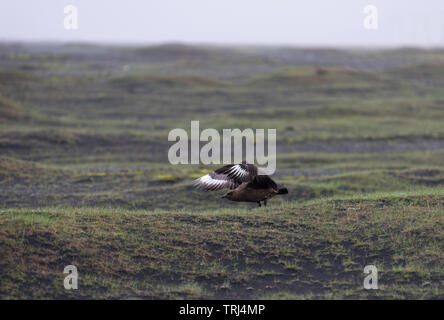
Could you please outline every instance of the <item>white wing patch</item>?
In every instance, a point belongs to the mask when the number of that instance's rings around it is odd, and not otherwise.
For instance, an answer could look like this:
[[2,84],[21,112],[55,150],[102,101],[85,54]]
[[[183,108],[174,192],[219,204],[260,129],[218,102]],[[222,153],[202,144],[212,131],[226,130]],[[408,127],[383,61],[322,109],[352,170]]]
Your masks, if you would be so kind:
[[245,182],[251,182],[256,177],[257,173],[257,168],[253,165],[243,163],[241,164],[231,165],[227,165],[214,171],[195,180],[195,185],[198,189],[211,190],[219,190],[225,188],[233,189],[237,187],[241,184]]
[[227,171],[227,175],[231,178],[239,179],[239,180],[243,181],[247,181],[249,176],[249,172],[243,168],[242,169],[241,165],[237,164],[232,167]]
[[[210,190],[214,191],[215,190],[219,190],[225,188],[230,188],[234,185],[233,184],[230,180],[226,180],[226,177],[221,175],[215,175],[215,178],[212,178],[209,173],[206,175],[201,177],[195,180],[195,184],[196,188],[201,189]],[[225,179],[217,179],[217,176],[225,177]]]

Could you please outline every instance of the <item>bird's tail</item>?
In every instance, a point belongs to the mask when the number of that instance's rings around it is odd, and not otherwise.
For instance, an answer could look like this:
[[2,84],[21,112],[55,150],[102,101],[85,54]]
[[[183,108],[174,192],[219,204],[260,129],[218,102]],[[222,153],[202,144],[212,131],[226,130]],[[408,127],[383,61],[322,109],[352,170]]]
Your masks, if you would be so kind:
[[287,188],[281,188],[280,190],[279,188],[277,194],[288,194],[288,192]]

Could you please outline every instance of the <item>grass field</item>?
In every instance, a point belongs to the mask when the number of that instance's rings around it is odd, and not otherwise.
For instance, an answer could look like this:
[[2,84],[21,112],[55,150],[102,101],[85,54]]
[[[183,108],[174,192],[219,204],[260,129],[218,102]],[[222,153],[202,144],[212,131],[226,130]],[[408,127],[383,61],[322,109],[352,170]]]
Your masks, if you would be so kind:
[[[349,50],[259,47],[226,47],[167,45],[148,47],[112,47],[81,44],[63,45],[0,44],[0,299],[85,299],[89,298],[148,299],[248,298],[257,299],[444,299],[444,54],[442,49]],[[265,209],[252,204],[228,202],[218,197],[223,193],[195,191],[191,181],[218,166],[168,164],[168,132],[175,128],[189,129],[191,120],[200,120],[200,128],[277,128],[277,170],[272,179],[289,190],[289,195],[273,198]],[[79,290],[64,290],[64,266],[74,264],[79,270]],[[364,266],[377,266],[379,290],[364,290]]]

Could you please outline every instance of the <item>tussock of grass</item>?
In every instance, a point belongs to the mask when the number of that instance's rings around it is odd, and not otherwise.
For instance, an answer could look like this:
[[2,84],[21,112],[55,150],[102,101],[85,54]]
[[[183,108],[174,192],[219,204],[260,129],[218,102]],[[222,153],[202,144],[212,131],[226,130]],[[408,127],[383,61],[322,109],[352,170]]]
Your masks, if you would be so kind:
[[10,84],[22,84],[20,83],[31,81],[36,79],[36,76],[29,72],[28,72],[16,70],[14,71],[0,71],[0,85],[3,84],[9,83]]
[[0,156],[0,177],[7,177],[14,176],[18,177],[29,176],[34,176],[35,178],[43,174],[47,171],[51,172],[51,169],[43,165],[29,161],[25,161],[17,159],[10,157]]
[[111,84],[114,86],[123,88],[131,92],[142,91],[163,88],[169,89],[202,86],[207,86],[214,87],[223,85],[223,82],[216,79],[207,78],[195,76],[169,75],[155,74],[132,74],[118,77],[111,80]]
[[25,113],[23,109],[15,102],[11,100],[4,97],[0,96],[0,123],[5,123],[9,121],[14,121],[23,120],[25,117]]

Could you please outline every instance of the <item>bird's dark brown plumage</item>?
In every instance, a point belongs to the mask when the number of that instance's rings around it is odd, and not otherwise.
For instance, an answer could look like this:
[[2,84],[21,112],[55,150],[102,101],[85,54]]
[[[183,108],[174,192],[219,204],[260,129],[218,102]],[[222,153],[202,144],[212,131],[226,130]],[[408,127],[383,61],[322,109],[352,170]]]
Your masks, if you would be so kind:
[[263,201],[266,206],[268,199],[277,194],[284,194],[288,193],[287,188],[279,189],[274,181],[268,175],[258,175],[258,168],[253,164],[249,164],[244,161],[240,164],[234,164],[226,165],[208,174],[197,179],[195,185],[199,189],[209,190],[212,191],[227,188],[232,190],[222,197],[233,201],[256,202],[261,206],[261,201]]

